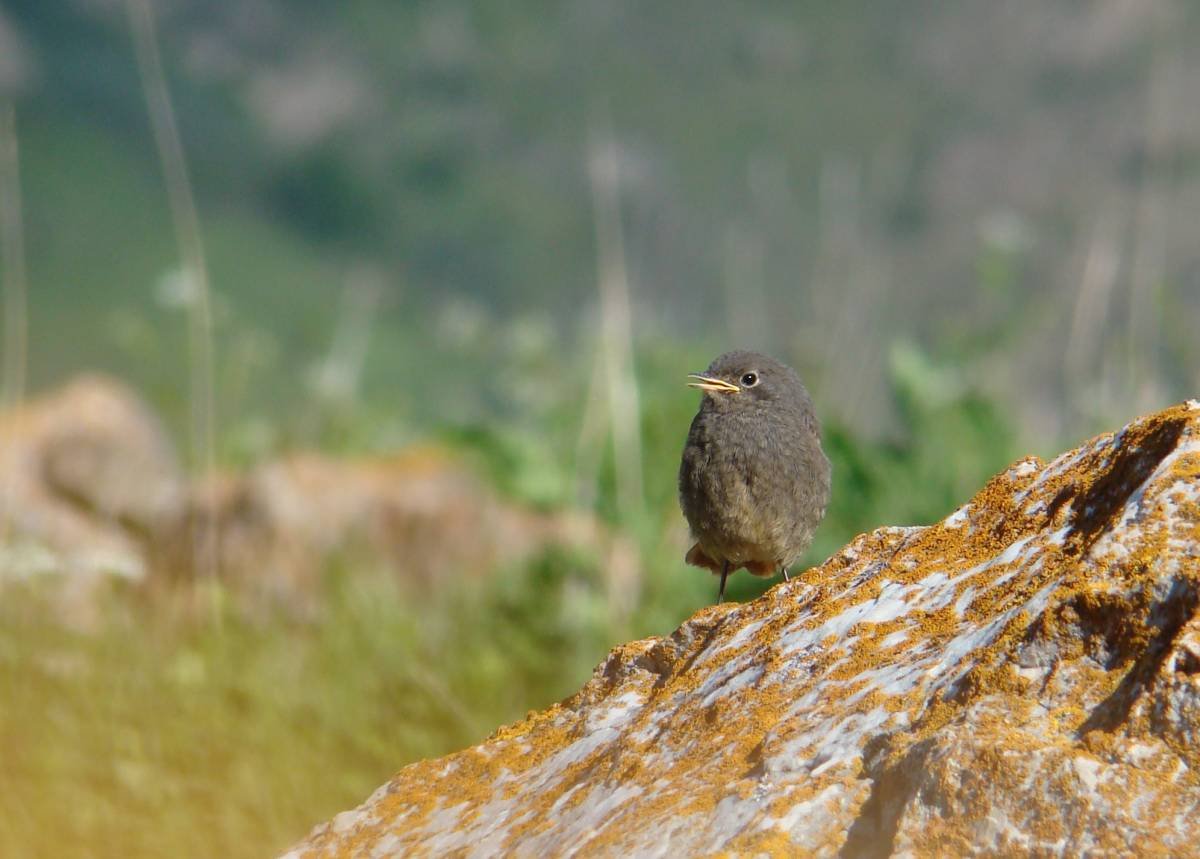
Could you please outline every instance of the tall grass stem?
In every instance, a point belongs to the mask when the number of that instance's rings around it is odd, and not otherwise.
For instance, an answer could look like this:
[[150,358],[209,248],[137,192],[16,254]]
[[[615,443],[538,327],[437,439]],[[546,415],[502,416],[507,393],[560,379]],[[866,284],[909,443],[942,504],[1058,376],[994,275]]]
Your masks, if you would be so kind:
[[[600,351],[606,389],[613,450],[618,518],[628,529],[644,525],[645,515],[640,400],[638,382],[634,366],[633,316],[619,203],[621,173],[620,156],[616,143],[604,124],[599,130],[593,130],[589,154],[589,176],[593,201],[597,252],[597,278],[601,315]],[[630,594],[616,594],[617,578],[609,577],[609,608],[632,603]],[[621,577],[620,587],[638,589],[641,583]]]
[[[28,341],[27,285],[20,182],[19,151],[15,106],[10,102],[0,104],[0,254],[3,290],[3,365],[0,380],[0,407],[7,411],[17,408],[24,399],[27,380]],[[8,468],[0,493],[0,543],[7,541],[12,512],[13,495],[11,483],[16,469]]]
[[219,617],[218,592],[215,587],[218,570],[218,539],[215,497],[215,412],[213,325],[208,271],[200,223],[183,147],[161,57],[150,0],[127,0],[127,7],[144,95],[165,182],[173,226],[189,291],[188,313],[189,385],[190,418],[189,447],[193,466],[201,470],[204,497],[200,498],[192,538],[193,567],[197,582],[204,582],[212,596],[214,620]]

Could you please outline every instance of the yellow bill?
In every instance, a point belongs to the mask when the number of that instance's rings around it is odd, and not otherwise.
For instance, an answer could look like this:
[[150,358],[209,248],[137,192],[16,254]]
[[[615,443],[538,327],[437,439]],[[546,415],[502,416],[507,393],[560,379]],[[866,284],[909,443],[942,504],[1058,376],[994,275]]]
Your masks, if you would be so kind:
[[688,378],[696,380],[688,383],[688,386],[710,392],[724,392],[728,393],[737,392],[740,390],[739,386],[730,382],[717,378],[697,373],[688,374]]

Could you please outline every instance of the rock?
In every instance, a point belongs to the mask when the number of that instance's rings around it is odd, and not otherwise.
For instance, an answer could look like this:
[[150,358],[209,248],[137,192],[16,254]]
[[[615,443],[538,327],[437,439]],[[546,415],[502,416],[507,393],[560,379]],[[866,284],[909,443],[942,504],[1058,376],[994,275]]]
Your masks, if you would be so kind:
[[532,856],[845,855],[1196,855],[1200,830],[1200,403],[1191,402],[1139,420],[1046,463],[1030,457],[996,476],[966,505],[932,527],[884,528],[858,538],[823,565],[745,605],[720,604],[701,610],[669,637],[635,642],[615,649],[576,696],[498,732],[475,748],[407,767],[359,806],[318,827],[287,856]]
[[331,561],[340,560],[362,575],[375,568],[397,577],[432,585],[457,575],[484,575],[505,566],[521,564],[553,544],[596,552],[603,561],[617,563],[628,556],[625,542],[607,533],[593,518],[577,514],[539,513],[502,500],[461,461],[438,447],[416,447],[394,455],[342,461],[307,452],[263,464],[242,475],[225,475],[194,487],[184,512],[160,543],[156,565],[166,573],[194,575],[201,566],[193,559],[193,546],[202,545],[209,528],[216,527],[220,576],[242,593],[251,592],[271,602],[304,607],[314,593],[319,577]]
[[594,518],[580,514],[538,512],[503,500],[448,450],[420,446],[389,456],[338,460],[310,453],[295,453],[241,472],[188,482],[158,418],[131,389],[112,379],[92,374],[0,417],[0,583],[36,578],[55,581],[57,603],[86,626],[98,587],[116,576],[162,591],[210,570],[202,553],[206,546],[217,545],[216,572],[244,608],[312,608],[318,598],[321,575],[336,561],[360,576],[373,571],[432,585],[457,575],[485,575],[504,566],[521,564],[554,545],[596,554],[614,579],[614,591],[637,594],[638,558],[630,543],[606,531]]
[[176,516],[183,498],[184,481],[172,449],[158,420],[130,389],[109,377],[82,376],[63,388],[0,417],[0,580],[33,576],[40,573],[61,573],[84,593],[110,574],[137,580],[146,574],[146,557],[140,539]]

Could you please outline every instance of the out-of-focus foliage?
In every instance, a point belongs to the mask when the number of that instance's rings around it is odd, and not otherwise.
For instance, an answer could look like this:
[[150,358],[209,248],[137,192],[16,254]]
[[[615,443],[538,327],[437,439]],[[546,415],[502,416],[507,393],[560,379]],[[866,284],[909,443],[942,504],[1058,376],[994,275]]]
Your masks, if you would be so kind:
[[[758,345],[789,356],[832,391],[827,411],[854,423],[889,426],[887,352],[897,331],[944,359],[965,360],[978,388],[1011,404],[1021,430],[1077,433],[1182,396],[1196,387],[1200,255],[1191,228],[1200,198],[1200,135],[1184,108],[1200,77],[1186,50],[1200,30],[1191,4],[1155,0],[1133,10],[1123,4],[882,2],[800,5],[695,3],[521,4],[355,2],[330,5],[188,0],[154,4],[168,77],[200,209],[221,320],[238,319],[257,339],[225,354],[243,373],[219,390],[223,415],[292,414],[311,393],[313,361],[327,350],[367,271],[373,284],[367,361],[323,382],[435,421],[490,416],[513,405],[489,385],[471,351],[493,361],[497,328],[536,312],[569,359],[586,347],[597,272],[588,160],[601,137],[615,140],[637,335]],[[0,13],[11,78],[21,139],[33,313],[33,382],[44,385],[83,363],[136,376],[170,402],[182,369],[180,302],[168,286],[177,258],[123,3],[15,2]],[[410,381],[437,377],[436,394]],[[139,346],[160,346],[149,363]]]
[[[0,825],[0,854],[9,855],[258,856],[281,850],[315,822],[359,801],[404,762],[461,748],[532,708],[544,707],[576,690],[609,647],[638,636],[665,633],[715,597],[715,578],[682,564],[674,480],[681,441],[696,401],[658,350],[643,356],[645,415],[647,521],[639,529],[644,566],[632,617],[618,619],[610,610],[608,572],[595,559],[550,551],[524,569],[466,571],[435,589],[406,586],[359,568],[329,569],[312,617],[248,614],[225,602],[221,622],[182,621],[176,603],[119,591],[98,607],[98,628],[83,634],[65,631],[32,592],[8,591],[0,609],[0,733],[7,750],[0,786],[14,809]],[[992,404],[967,389],[947,398],[928,359],[910,354],[894,360],[894,388],[904,419],[903,433],[890,442],[872,442],[840,424],[827,427],[827,448],[835,467],[833,505],[806,560],[815,564],[860,531],[881,524],[918,524],[945,515],[1014,456],[1011,429]],[[563,504],[577,417],[563,413],[536,435],[459,432],[454,438],[515,495],[541,503]],[[739,574],[730,581],[730,598],[747,600],[777,583]],[[600,509],[612,509],[612,485],[605,467],[598,489]],[[377,420],[369,411],[344,421],[352,436]]]
[[[814,393],[834,468],[833,505],[805,561],[816,564],[866,528],[929,522],[947,514],[1009,462],[1194,392],[1200,381],[1199,129],[1186,105],[1200,86],[1200,69],[1186,49],[1200,34],[1200,17],[1189,3],[902,2],[814,4],[642,3],[315,2],[175,0],[152,4],[201,221],[213,289],[217,458],[237,468],[297,447],[348,455],[440,439],[472,459],[510,499],[542,508],[582,507],[635,542],[642,562],[625,610],[614,610],[612,572],[596,559],[551,551],[523,569],[469,570],[429,591],[346,566],[329,570],[313,617],[248,614],[218,597],[220,622],[181,622],[172,603],[118,591],[86,635],[65,631],[34,594],[6,590],[0,605],[0,790],[11,813],[0,816],[0,855],[263,856],[365,796],[406,760],[447,752],[576,689],[610,646],[640,635],[665,634],[715,595],[715,579],[681,563],[686,537],[674,494],[679,451],[697,400],[682,378],[730,346],[763,348],[796,365]],[[190,408],[185,319],[195,297],[182,277],[124,3],[11,0],[0,12],[0,100],[15,104],[29,280],[29,381],[38,389],[85,368],[111,370],[139,384],[183,438]],[[612,140],[619,169],[611,187],[623,228],[644,492],[639,510],[621,506],[615,476],[632,451],[612,445],[599,355],[597,196],[588,178],[598,144]],[[743,601],[775,583],[737,574],[728,594]]]

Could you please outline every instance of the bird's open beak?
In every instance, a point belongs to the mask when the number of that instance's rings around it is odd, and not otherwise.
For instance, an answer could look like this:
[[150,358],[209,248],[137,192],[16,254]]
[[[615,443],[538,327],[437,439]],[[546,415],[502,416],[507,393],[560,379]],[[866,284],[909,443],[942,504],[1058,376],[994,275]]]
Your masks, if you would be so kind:
[[688,383],[689,387],[697,388],[709,392],[718,392],[731,393],[738,392],[740,389],[737,385],[718,378],[703,375],[703,374],[694,373],[688,374],[688,378],[696,380]]

